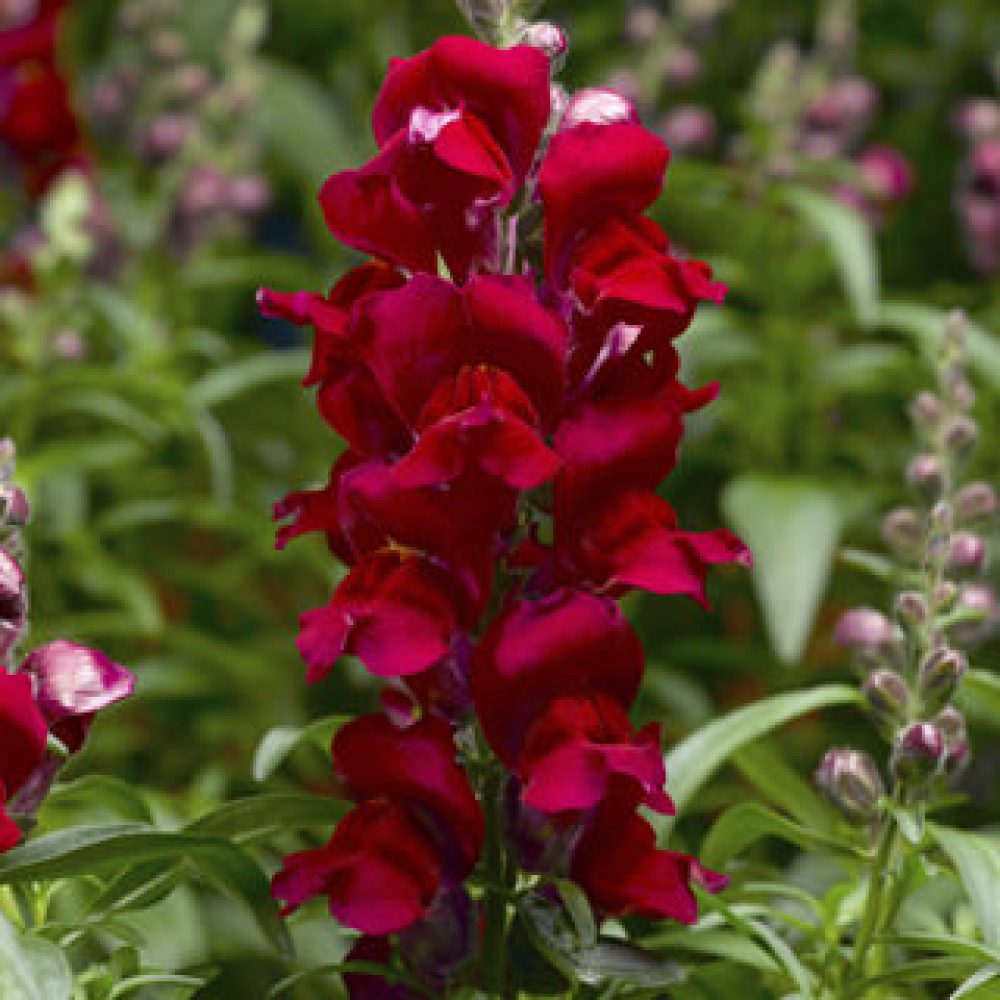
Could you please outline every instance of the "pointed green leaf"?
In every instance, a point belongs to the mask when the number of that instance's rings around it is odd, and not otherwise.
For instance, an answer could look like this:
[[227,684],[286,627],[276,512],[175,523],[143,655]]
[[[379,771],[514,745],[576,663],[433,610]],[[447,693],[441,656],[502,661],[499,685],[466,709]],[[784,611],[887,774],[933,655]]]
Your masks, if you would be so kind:
[[928,829],[954,865],[976,914],[984,938],[991,946],[1000,946],[1000,840],[981,834],[963,831],[931,824]]

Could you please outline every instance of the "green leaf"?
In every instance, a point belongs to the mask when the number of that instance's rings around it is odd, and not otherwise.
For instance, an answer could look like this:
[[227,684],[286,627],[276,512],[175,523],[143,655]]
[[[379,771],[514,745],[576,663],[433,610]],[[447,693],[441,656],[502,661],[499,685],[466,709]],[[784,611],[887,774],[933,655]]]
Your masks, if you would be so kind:
[[958,691],[957,698],[960,707],[973,720],[990,725],[995,728],[1000,728],[1000,676],[987,670],[972,669],[967,672]]
[[[913,302],[884,302],[879,310],[878,325],[891,329],[913,336],[930,357],[936,357],[943,331],[948,320],[948,312],[925,304]],[[965,335],[969,359],[979,375],[994,387],[1000,387],[1000,339],[985,328],[970,320],[966,326]]]
[[[970,1000],[978,993],[983,986],[995,979],[1000,978],[1000,965],[995,964],[986,967],[975,973],[950,995],[949,1000],[959,1000],[963,998]],[[990,995],[995,997],[996,993],[991,990],[990,994],[982,993],[982,1000],[989,1000]]]
[[566,879],[556,879],[554,884],[561,897],[576,931],[577,939],[582,948],[591,948],[597,943],[597,929],[595,919],[586,895],[577,884]]
[[793,187],[784,192],[788,202],[799,214],[826,242],[830,250],[859,325],[863,327],[873,326],[878,316],[880,291],[880,280],[877,253],[871,228],[860,213],[828,196],[807,188]]
[[848,841],[801,825],[760,804],[751,802],[739,804],[727,810],[714,825],[703,843],[700,853],[701,859],[709,868],[722,866],[729,859],[737,856],[763,837],[775,836],[808,850],[842,853],[847,852],[863,857],[865,852]]
[[261,783],[266,781],[280,768],[297,746],[306,741],[328,745],[333,734],[346,720],[346,716],[334,716],[317,720],[305,726],[280,726],[272,728],[262,737],[255,751],[252,768],[254,780]]
[[722,497],[723,509],[731,525],[749,546],[754,555],[753,579],[772,646],[781,662],[792,663],[800,658],[811,631],[814,618],[826,587],[844,518],[843,504],[826,486],[807,480],[746,475],[730,481]]
[[115,1000],[150,986],[164,986],[182,988],[182,996],[191,996],[193,991],[201,988],[205,984],[202,979],[190,976],[164,973],[146,973],[122,980],[113,987],[108,995],[108,1000]]
[[933,982],[953,982],[964,978],[975,971],[976,965],[974,959],[948,958],[933,958],[898,964],[886,972],[860,980],[849,983],[847,997],[864,997],[871,988],[880,985],[904,982],[922,984]]
[[284,351],[270,351],[243,358],[226,366],[215,368],[192,385],[189,391],[189,398],[196,407],[213,407],[253,391],[274,382],[290,382],[299,380],[306,372],[309,362],[309,352],[297,349]]
[[672,953],[679,951],[721,958],[767,972],[774,972],[778,966],[769,954],[751,940],[737,933],[721,929],[680,928],[661,933],[642,941],[642,945],[648,950],[663,948]]
[[29,841],[0,857],[0,885],[89,874],[109,866],[158,860],[169,861],[185,858],[193,863],[202,876],[248,906],[265,936],[282,952],[290,951],[288,932],[271,897],[269,882],[257,864],[238,848],[218,838],[182,833],[166,832],[138,824],[74,827]]
[[[826,685],[803,691],[780,694],[736,710],[711,722],[697,730],[674,747],[666,756],[668,788],[680,814],[716,771],[734,752],[794,719],[821,708],[861,703],[861,696],[855,688],[845,685]],[[673,818],[657,816],[653,821],[663,837],[672,828]]]
[[296,793],[274,793],[254,796],[226,803],[184,827],[186,833],[239,839],[315,826],[326,826],[336,823],[343,815],[347,807],[344,803],[328,796]]
[[72,974],[66,959],[61,950],[45,939],[32,935],[20,934],[4,919],[0,916],[0,996],[5,1000],[69,1000],[72,989]]
[[929,830],[954,865],[971,903],[984,938],[991,946],[1000,946],[1000,857],[1000,841],[980,834],[929,824]]

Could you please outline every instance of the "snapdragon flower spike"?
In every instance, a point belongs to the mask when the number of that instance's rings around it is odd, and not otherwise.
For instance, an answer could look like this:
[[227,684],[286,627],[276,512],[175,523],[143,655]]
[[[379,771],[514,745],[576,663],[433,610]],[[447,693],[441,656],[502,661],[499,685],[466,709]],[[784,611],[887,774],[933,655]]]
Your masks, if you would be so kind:
[[[299,642],[311,681],[325,676],[342,654],[354,654],[381,680],[383,712],[345,725],[332,745],[336,774],[355,806],[324,847],[288,857],[273,886],[287,913],[314,895],[326,895],[337,919],[365,933],[356,955],[399,962],[438,992],[463,956],[431,946],[440,928],[469,928],[464,888],[484,842],[484,815],[456,758],[456,728],[468,754],[473,720],[495,756],[482,783],[510,859],[535,871],[570,870],[600,916],[638,914],[692,922],[696,911],[692,882],[716,891],[723,882],[687,856],[659,850],[639,807],[672,813],[657,725],[635,730],[627,717],[643,678],[642,646],[615,599],[634,587],[706,601],[707,567],[751,558],[742,542],[726,531],[686,532],[658,490],[676,463],[686,414],[711,402],[718,388],[683,386],[673,340],[688,327],[698,304],[724,296],[706,265],[675,256],[666,235],[644,214],[660,194],[669,153],[624,98],[609,92],[581,92],[551,117],[550,65],[543,51],[523,45],[503,49],[452,37],[407,60],[393,61],[372,115],[379,152],[369,165],[330,177],[319,197],[331,233],[377,258],[351,271],[327,293],[261,291],[263,313],[314,328],[309,374],[321,416],[347,443],[323,488],[293,492],[275,507],[279,546],[306,532],[319,532],[350,570],[325,607],[304,614]],[[404,997],[409,989],[368,976],[351,976],[347,988],[354,997]],[[545,829],[564,856],[555,857],[530,830]]]

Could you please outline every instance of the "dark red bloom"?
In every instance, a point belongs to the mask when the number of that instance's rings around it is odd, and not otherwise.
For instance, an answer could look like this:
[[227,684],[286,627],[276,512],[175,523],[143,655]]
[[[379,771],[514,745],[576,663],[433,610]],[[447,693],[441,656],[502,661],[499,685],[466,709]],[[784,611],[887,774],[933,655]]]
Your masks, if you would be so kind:
[[670,154],[661,139],[640,125],[628,122],[604,124],[585,122],[558,134],[552,140],[539,173],[539,187],[545,215],[545,270],[551,284],[558,289],[564,288],[570,253],[578,240],[589,230],[609,218],[634,216],[646,210],[659,196]]
[[697,921],[697,902],[690,886],[693,881],[712,893],[723,889],[728,881],[725,877],[705,869],[693,857],[675,852],[657,849],[655,833],[650,825],[635,812],[637,797],[633,791],[619,786],[601,803],[576,846],[571,863],[571,874],[587,894],[593,906],[604,915],[620,915],[632,914],[653,919],[671,919],[691,925]]
[[[399,730],[383,715],[367,715],[354,720],[340,729],[333,741],[334,767],[355,800],[386,797],[416,811],[436,833],[449,858],[448,868],[461,880],[471,869],[479,855],[483,837],[483,818],[481,809],[465,773],[458,763],[452,727],[436,717],[426,717],[408,728]],[[450,850],[453,842],[458,851]]]
[[283,916],[291,913],[314,896],[327,895],[331,913],[346,926],[374,935],[391,934],[408,926],[425,914],[441,882],[441,860],[432,838],[408,809],[382,799],[359,804],[341,820],[326,846],[289,855],[271,883],[274,897],[284,901]]
[[524,785],[523,798],[526,804],[545,813],[586,810],[598,804],[608,793],[613,780],[634,784],[644,803],[653,810],[673,814],[673,804],[663,790],[665,775],[659,727],[654,724],[635,734],[622,705],[602,695],[587,697],[565,697],[554,700],[527,731],[517,770]]
[[581,591],[562,589],[542,599],[516,602],[489,627],[474,652],[471,681],[474,702],[489,744],[508,767],[517,764],[528,728],[557,697],[602,695],[626,709],[637,695],[643,668],[642,650],[637,636],[614,602]]
[[362,169],[345,171],[328,178],[319,197],[330,231],[351,246],[414,271],[436,272],[439,253],[456,277],[464,279],[477,262],[492,260],[496,253],[495,211],[511,201],[530,166],[549,115],[549,64],[543,53],[526,45],[500,50],[470,39],[449,36],[411,59],[393,61],[373,112],[373,128],[380,153]]
[[21,834],[17,826],[8,816],[3,806],[22,788],[45,758],[48,732],[46,722],[34,699],[31,679],[23,675],[10,675],[0,670],[0,851],[10,849],[19,841]]
[[329,605],[305,613],[302,617],[298,647],[308,666],[307,680],[312,683],[324,677],[344,653],[356,655],[372,673],[382,677],[401,676],[425,670],[450,651],[452,634],[459,628],[448,576],[426,559],[389,550],[380,551],[363,558],[337,588]]

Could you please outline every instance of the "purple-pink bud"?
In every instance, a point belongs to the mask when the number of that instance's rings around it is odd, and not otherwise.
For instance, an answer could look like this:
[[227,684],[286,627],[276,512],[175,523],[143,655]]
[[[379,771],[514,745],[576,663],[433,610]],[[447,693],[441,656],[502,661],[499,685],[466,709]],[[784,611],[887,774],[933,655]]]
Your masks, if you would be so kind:
[[569,47],[569,41],[566,32],[557,25],[550,22],[536,22],[528,25],[522,32],[519,39],[520,43],[541,50],[548,58],[554,72],[558,72],[561,68]]
[[640,44],[650,42],[656,37],[662,22],[661,16],[657,10],[648,4],[641,4],[630,11],[627,22],[627,33],[630,40]]
[[903,781],[925,780],[937,773],[943,761],[945,750],[944,738],[937,727],[927,722],[915,722],[901,730],[896,739],[892,756],[892,770]]
[[886,514],[881,526],[881,533],[883,538],[888,545],[901,554],[913,554],[923,542],[924,532],[923,519],[918,511],[912,508],[898,508]]
[[944,765],[946,770],[953,774],[959,771],[968,763],[970,756],[967,727],[963,714],[953,706],[947,706],[933,719],[933,723],[941,733],[945,743],[945,754]]
[[856,750],[835,748],[825,754],[815,774],[817,787],[846,815],[854,821],[869,821],[877,815],[880,800],[885,793],[884,784],[876,766],[869,756]]
[[986,545],[983,539],[979,536],[970,532],[963,531],[955,533],[950,539],[949,564],[953,569],[972,570],[978,570],[982,568],[986,555]]
[[927,621],[929,614],[926,599],[919,593],[915,591],[905,591],[896,596],[895,609],[900,618],[911,624],[919,625]]
[[996,595],[992,587],[984,583],[970,582],[962,585],[959,590],[957,604],[959,608],[984,620],[995,618],[1000,608]]
[[905,680],[900,674],[886,668],[881,668],[872,672],[866,679],[862,687],[863,694],[871,710],[880,723],[896,725],[905,717],[910,698],[909,688]]
[[0,521],[9,526],[24,526],[30,518],[30,509],[26,497],[20,488],[12,484],[0,483]]
[[918,426],[926,428],[933,428],[939,425],[944,415],[944,408],[940,399],[932,392],[925,390],[918,393],[911,403],[909,409],[911,417]]
[[258,174],[250,174],[232,178],[229,182],[228,200],[232,208],[238,212],[250,215],[256,214],[264,210],[269,204],[271,197],[270,187],[265,178]]
[[632,102],[615,90],[594,87],[581,90],[572,95],[559,127],[564,131],[584,123],[609,124],[628,122],[639,123],[638,114]]
[[93,714],[132,694],[135,682],[134,675],[99,651],[65,640],[56,640],[33,650],[21,663],[18,671],[34,678],[36,702],[51,729],[72,752],[82,745]]
[[956,111],[954,123],[956,130],[964,137],[973,141],[989,137],[1000,132],[1000,105],[988,98],[974,97],[963,102]]
[[893,203],[900,201],[911,191],[914,183],[913,171],[908,161],[896,150],[887,146],[870,146],[862,152],[857,161],[863,177],[872,195],[880,202]]
[[865,606],[845,611],[838,620],[835,631],[835,640],[840,646],[874,652],[880,652],[892,647],[898,640],[897,630],[891,621],[880,611]]
[[668,147],[678,151],[703,152],[709,149],[715,141],[717,131],[715,119],[711,111],[705,107],[694,105],[682,105],[669,112],[662,121],[659,130]]
[[683,87],[690,86],[698,80],[702,71],[701,58],[696,50],[688,47],[677,47],[671,49],[664,58],[663,67],[663,74],[665,82],[669,85],[676,87]]
[[943,708],[951,698],[968,669],[968,661],[961,652],[946,647],[933,650],[920,665],[918,675],[919,691],[924,711],[929,714]]
[[957,492],[954,503],[956,515],[960,522],[969,523],[988,518],[994,515],[1000,507],[996,492],[992,486],[984,482],[975,482],[966,485]]
[[24,633],[27,607],[24,573],[17,561],[6,550],[0,549],[0,659],[5,659],[20,640]]
[[142,150],[145,155],[155,160],[166,159],[174,155],[187,143],[194,131],[194,123],[188,116],[176,114],[165,114],[153,121],[142,140]]
[[960,452],[966,451],[972,447],[978,439],[979,433],[978,425],[970,417],[963,415],[956,415],[949,420],[942,432],[943,440],[947,448],[953,451]]
[[922,454],[916,456],[910,463],[907,469],[907,479],[909,483],[925,492],[933,495],[939,493],[943,485],[943,474],[939,460],[932,454]]

